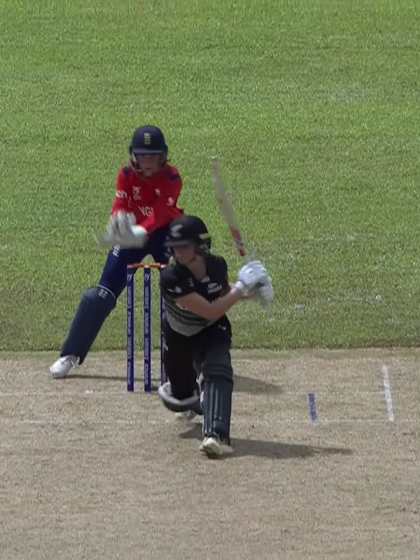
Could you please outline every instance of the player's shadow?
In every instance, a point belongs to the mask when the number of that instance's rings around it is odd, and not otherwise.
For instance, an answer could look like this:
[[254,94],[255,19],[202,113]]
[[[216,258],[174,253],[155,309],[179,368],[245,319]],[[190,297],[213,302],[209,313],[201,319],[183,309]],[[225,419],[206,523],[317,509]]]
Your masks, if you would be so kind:
[[65,379],[71,380],[72,379],[87,379],[94,380],[115,381],[119,381],[123,382],[127,380],[125,376],[115,376],[95,374],[90,374],[86,373],[82,374],[73,373],[69,375]]
[[[275,394],[279,394],[283,392],[283,390],[281,386],[266,382],[253,378],[241,375],[235,375],[234,380],[234,391],[253,394],[259,394],[270,393],[271,395]],[[122,375],[117,376],[96,374],[82,373],[72,373],[67,379],[92,379],[104,381],[117,381],[126,382],[126,376]],[[136,379],[136,385],[140,386],[143,382],[143,378],[141,376]],[[158,380],[153,379],[153,391],[157,390],[158,384]]]
[[249,377],[235,374],[234,379],[234,391],[255,394],[261,394],[266,393],[275,394],[279,394],[283,392],[283,390],[281,386]]
[[[339,447],[326,447],[297,444],[291,444],[274,441],[269,441],[253,439],[236,438],[232,438],[232,445],[234,449],[234,454],[225,456],[224,459],[235,458],[247,456],[251,456],[276,459],[281,459],[308,458],[316,456],[341,455],[352,455],[353,451],[351,449]],[[187,431],[179,435],[183,439],[202,439],[202,430],[200,424],[195,424]]]

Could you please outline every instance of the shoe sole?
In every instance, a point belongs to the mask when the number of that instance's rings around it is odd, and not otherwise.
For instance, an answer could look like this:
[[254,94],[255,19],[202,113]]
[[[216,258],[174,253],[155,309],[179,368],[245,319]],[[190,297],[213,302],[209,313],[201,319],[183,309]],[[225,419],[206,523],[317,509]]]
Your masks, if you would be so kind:
[[67,377],[69,374],[69,372],[61,373],[54,372],[50,370],[50,372],[53,378],[55,379],[59,379]]

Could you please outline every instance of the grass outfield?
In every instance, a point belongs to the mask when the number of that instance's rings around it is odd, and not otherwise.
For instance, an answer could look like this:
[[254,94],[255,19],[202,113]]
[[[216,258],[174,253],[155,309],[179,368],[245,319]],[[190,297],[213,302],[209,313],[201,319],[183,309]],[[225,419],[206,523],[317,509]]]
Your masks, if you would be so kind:
[[[420,44],[420,8],[417,2],[377,1],[210,1],[179,0],[155,2],[74,1],[63,3],[4,0],[0,2],[1,33],[0,96],[2,111],[0,123],[2,194],[0,230],[0,350],[46,350],[59,348],[84,288],[97,283],[106,254],[95,246],[91,232],[104,228],[112,202],[116,172],[125,159],[133,128],[147,122],[159,124],[166,133],[172,162],[180,168],[185,184],[181,202],[187,211],[203,216],[213,234],[215,251],[226,254],[233,272],[241,265],[216,206],[210,179],[210,156],[218,153],[244,232],[273,275],[277,299],[269,316],[248,303],[232,310],[236,346],[281,348],[311,346],[416,345],[419,326],[419,165],[420,133],[418,59]],[[106,324],[94,348],[122,349],[125,335],[125,297]]]

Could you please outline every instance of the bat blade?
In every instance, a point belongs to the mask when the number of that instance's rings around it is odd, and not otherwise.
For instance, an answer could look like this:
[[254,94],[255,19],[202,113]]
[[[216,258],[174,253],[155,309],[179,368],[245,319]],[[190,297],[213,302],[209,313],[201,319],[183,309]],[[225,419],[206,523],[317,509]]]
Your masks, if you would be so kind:
[[[240,256],[244,257],[247,262],[253,259],[254,255],[250,256],[249,252],[246,246],[235,216],[233,206],[231,200],[222,180],[220,170],[220,164],[218,158],[212,158],[212,176],[216,194],[217,201],[222,214],[228,226],[238,252]],[[268,304],[257,292],[257,298],[260,304],[265,308],[267,308]]]
[[212,174],[213,182],[216,194],[216,199],[222,214],[229,228],[237,250],[240,256],[246,257],[248,252],[234,213],[233,206],[228,193],[226,190],[221,177],[220,166],[219,160],[216,158],[212,158]]

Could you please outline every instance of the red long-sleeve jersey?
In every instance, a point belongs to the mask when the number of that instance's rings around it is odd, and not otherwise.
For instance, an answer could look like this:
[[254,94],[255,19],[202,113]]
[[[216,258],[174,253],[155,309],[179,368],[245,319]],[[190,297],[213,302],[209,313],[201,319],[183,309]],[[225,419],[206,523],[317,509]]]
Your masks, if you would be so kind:
[[150,233],[169,224],[173,220],[183,213],[182,209],[177,206],[177,201],[182,188],[182,180],[177,169],[166,163],[159,172],[150,177],[146,177],[142,173],[129,166],[121,168],[118,174],[116,184],[116,195],[112,207],[112,214],[123,211],[134,213],[136,218],[136,224],[143,227]]

